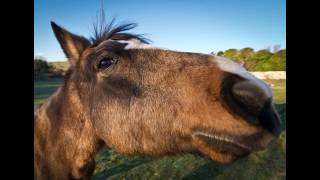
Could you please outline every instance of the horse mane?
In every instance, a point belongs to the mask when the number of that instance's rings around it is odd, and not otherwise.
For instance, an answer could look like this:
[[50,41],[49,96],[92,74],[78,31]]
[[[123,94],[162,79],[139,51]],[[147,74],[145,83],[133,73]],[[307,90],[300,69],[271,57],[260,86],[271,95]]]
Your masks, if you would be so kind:
[[108,24],[105,19],[105,14],[103,8],[102,8],[100,12],[100,17],[97,18],[97,22],[93,24],[94,32],[93,36],[90,39],[93,46],[95,46],[102,42],[106,40],[122,40],[137,39],[141,41],[142,43],[149,44],[150,40],[144,37],[144,35],[140,34],[136,34],[125,32],[127,31],[135,28],[138,26],[137,23],[129,23],[115,24],[115,18],[112,18],[112,19]]

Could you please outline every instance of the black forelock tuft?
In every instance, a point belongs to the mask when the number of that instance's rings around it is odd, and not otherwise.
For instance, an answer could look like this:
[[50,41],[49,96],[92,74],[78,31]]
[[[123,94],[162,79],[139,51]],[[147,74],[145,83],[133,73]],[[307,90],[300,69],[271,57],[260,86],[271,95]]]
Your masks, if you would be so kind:
[[93,24],[94,28],[94,33],[93,37],[90,38],[92,44],[95,46],[103,41],[108,40],[122,40],[137,39],[144,43],[149,44],[150,40],[144,37],[142,36],[144,35],[138,34],[126,33],[126,31],[133,29],[138,26],[137,25],[136,23],[124,23],[116,25],[115,24],[115,18],[111,18],[113,19],[108,23],[106,23],[104,9],[103,11],[103,7],[100,12],[100,16],[97,16],[97,22]]

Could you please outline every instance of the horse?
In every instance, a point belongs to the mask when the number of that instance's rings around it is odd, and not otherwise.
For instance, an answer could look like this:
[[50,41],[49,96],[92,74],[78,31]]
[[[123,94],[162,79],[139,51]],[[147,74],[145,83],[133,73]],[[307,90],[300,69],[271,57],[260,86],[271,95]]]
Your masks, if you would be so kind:
[[272,101],[272,92],[270,87],[263,81],[255,77],[243,67],[231,60],[218,56],[200,53],[182,52],[162,48],[152,45],[145,37],[127,32],[137,26],[133,23],[125,24],[116,26],[111,23],[106,25],[102,28],[95,28],[95,36],[87,38],[72,33],[51,21],[53,31],[70,64],[69,68],[64,77],[64,83],[42,104],[34,109],[34,169],[35,179],[42,180],[91,179],[95,166],[94,158],[101,148],[107,147],[125,155],[137,155],[158,156],[188,153],[200,154],[222,164],[229,164],[242,157],[259,150],[265,149],[270,144],[278,139],[280,132],[280,119]]

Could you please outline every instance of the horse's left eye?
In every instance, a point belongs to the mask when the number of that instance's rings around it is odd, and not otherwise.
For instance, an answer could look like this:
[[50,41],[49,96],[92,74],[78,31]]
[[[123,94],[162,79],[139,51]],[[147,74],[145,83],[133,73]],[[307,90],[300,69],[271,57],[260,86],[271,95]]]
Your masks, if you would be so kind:
[[110,58],[104,58],[100,60],[98,66],[99,69],[103,68],[107,68],[113,64],[115,62],[114,59]]

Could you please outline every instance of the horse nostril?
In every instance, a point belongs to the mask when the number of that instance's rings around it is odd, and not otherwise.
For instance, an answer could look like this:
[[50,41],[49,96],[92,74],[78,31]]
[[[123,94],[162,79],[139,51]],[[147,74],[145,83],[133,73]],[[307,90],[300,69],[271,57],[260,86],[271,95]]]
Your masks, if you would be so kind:
[[268,130],[270,132],[274,135],[278,137],[280,134],[280,118],[274,106],[271,101],[267,101],[264,106],[259,115],[259,118],[261,126]]
[[279,136],[280,132],[280,119],[278,114],[272,102],[272,95],[270,87],[263,82],[252,80],[240,80],[233,76],[229,76],[224,80],[222,85],[221,94],[229,108],[236,114],[256,125],[261,125],[265,129],[270,132],[275,136]]

